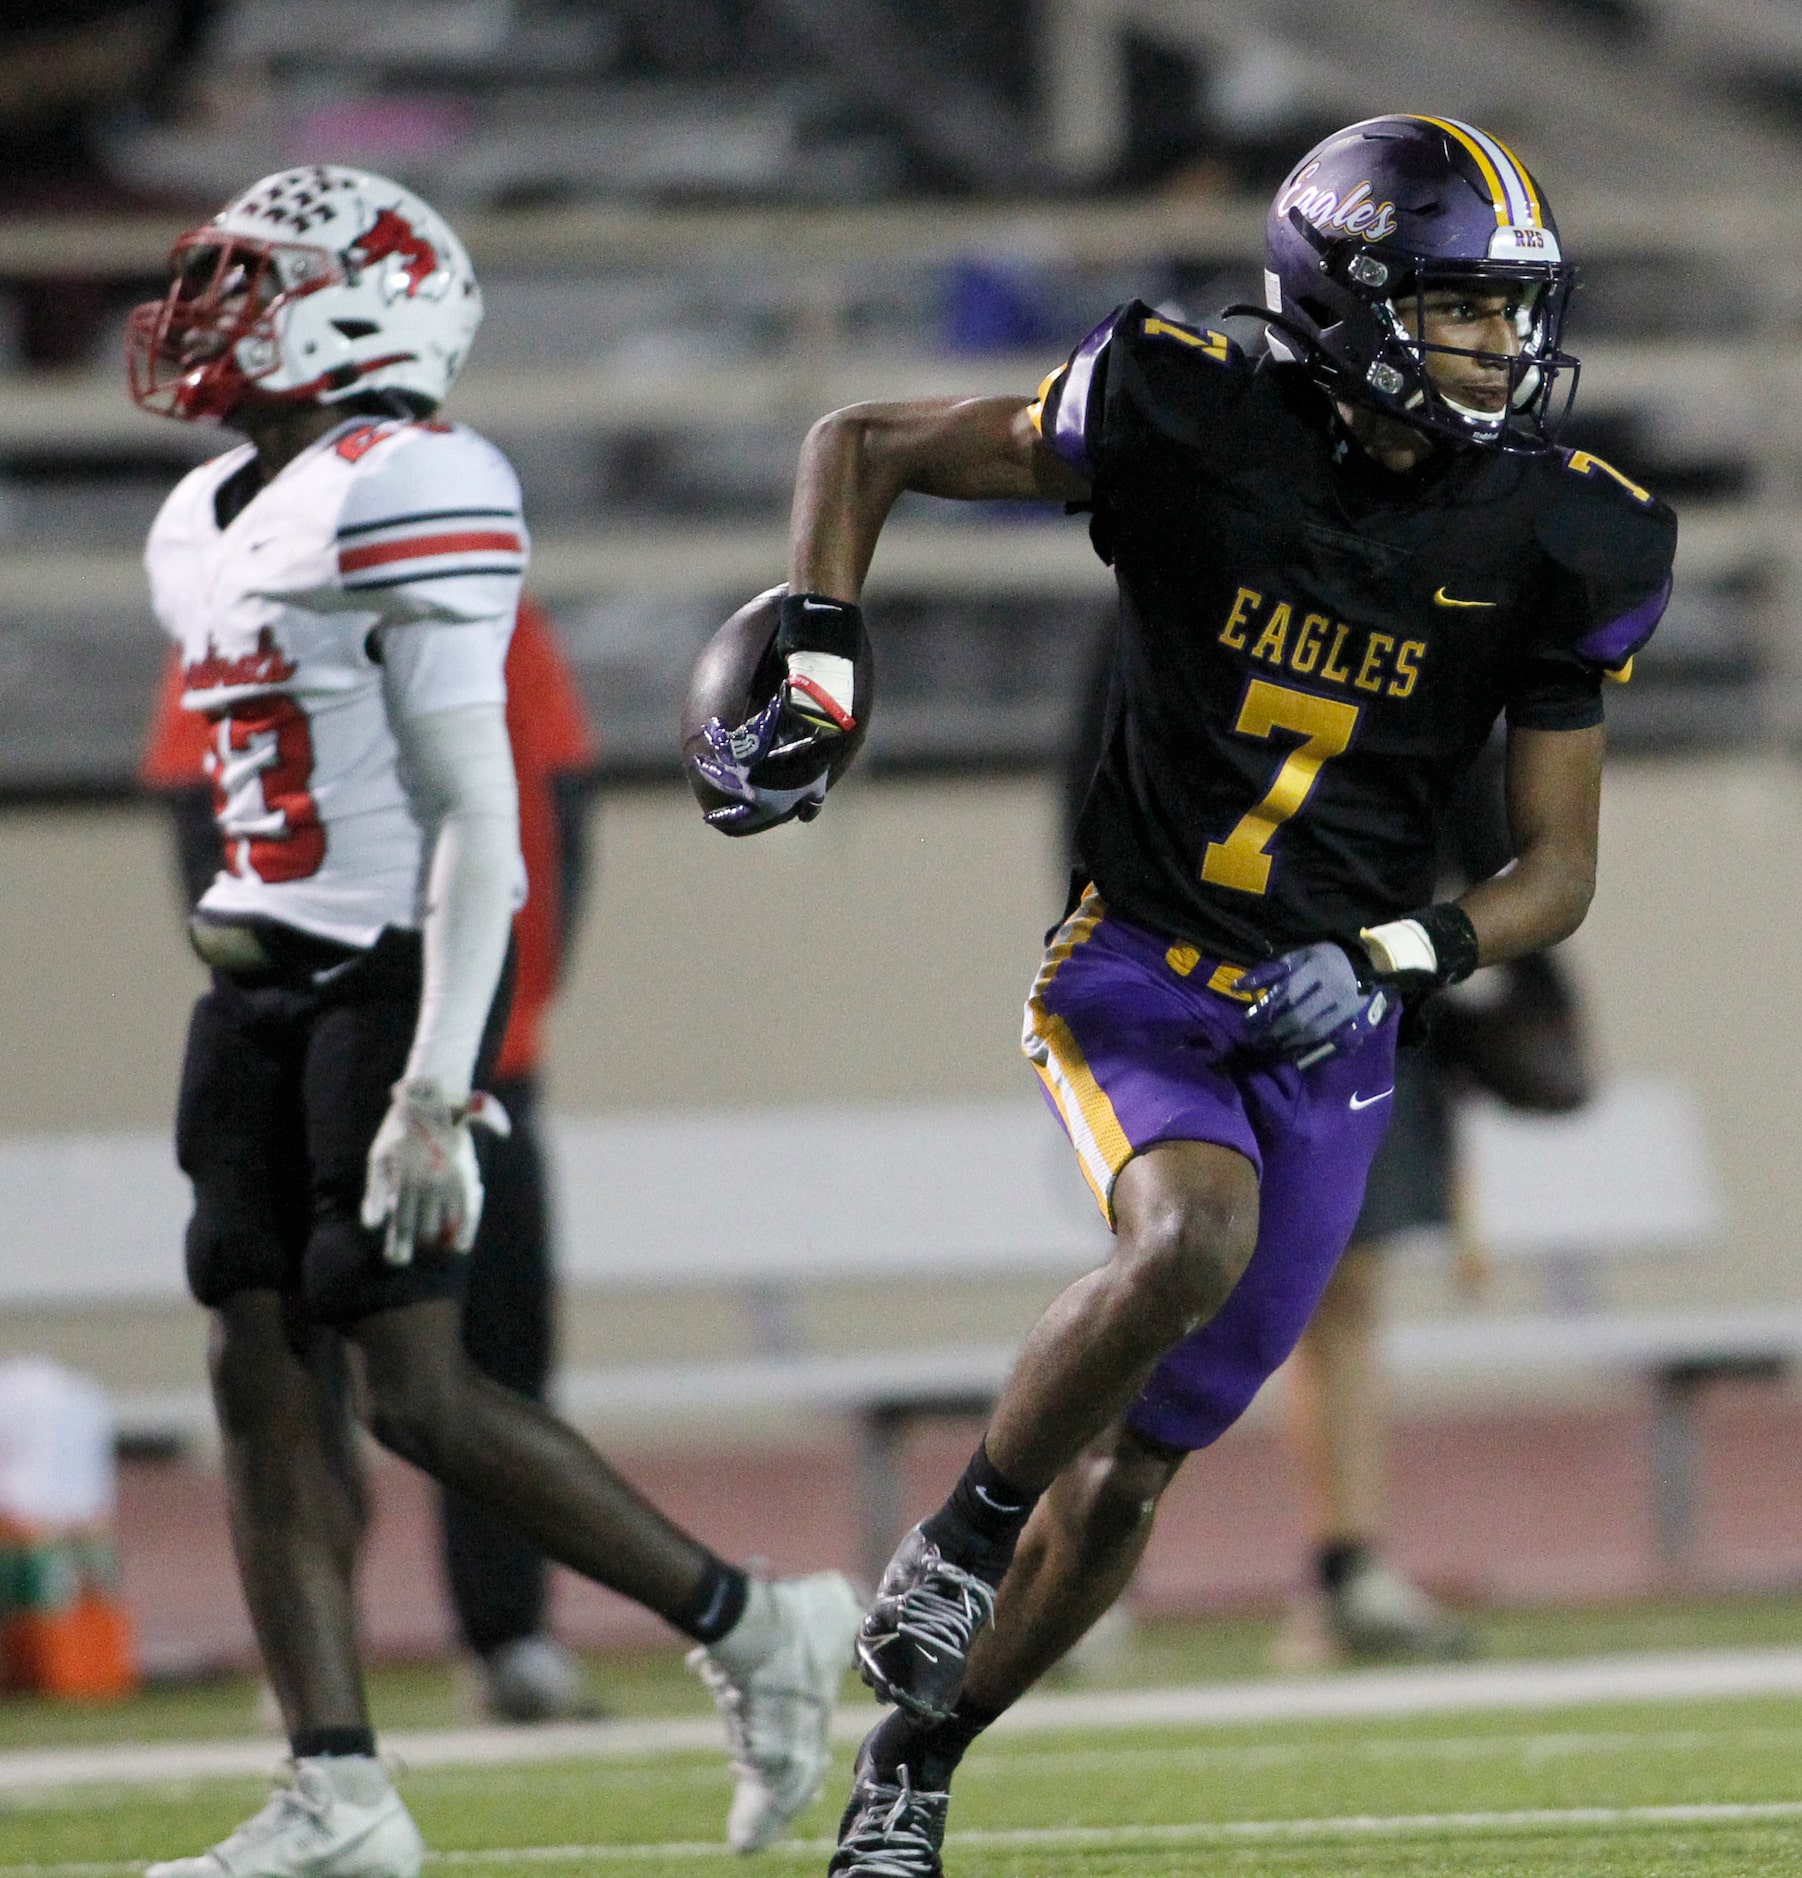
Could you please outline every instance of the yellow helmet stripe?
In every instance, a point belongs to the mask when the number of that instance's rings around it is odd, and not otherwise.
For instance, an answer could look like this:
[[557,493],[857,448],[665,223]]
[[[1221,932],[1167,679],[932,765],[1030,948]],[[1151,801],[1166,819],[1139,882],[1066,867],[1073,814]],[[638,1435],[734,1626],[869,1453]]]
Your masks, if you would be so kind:
[[1542,226],[1538,200],[1524,169],[1506,148],[1482,131],[1458,121],[1424,114],[1417,119],[1434,125],[1449,134],[1471,154],[1490,189],[1498,226],[1506,227],[1518,221],[1534,227]]
[[1535,185],[1530,173],[1509,148],[1498,139],[1480,132],[1512,168],[1526,199],[1530,220],[1534,226],[1543,226],[1542,213]]

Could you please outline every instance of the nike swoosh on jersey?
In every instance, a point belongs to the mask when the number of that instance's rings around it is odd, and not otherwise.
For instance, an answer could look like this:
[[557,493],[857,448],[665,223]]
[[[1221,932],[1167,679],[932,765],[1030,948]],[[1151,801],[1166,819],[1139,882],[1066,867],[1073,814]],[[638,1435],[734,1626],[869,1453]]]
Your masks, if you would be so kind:
[[1390,1097],[1393,1093],[1393,1087],[1368,1097],[1361,1097],[1356,1094],[1350,1096],[1348,1106],[1354,1112],[1360,1111]]
[[1500,603],[1490,600],[1457,598],[1450,596],[1443,585],[1433,595],[1434,603],[1439,606],[1451,608],[1493,608]]

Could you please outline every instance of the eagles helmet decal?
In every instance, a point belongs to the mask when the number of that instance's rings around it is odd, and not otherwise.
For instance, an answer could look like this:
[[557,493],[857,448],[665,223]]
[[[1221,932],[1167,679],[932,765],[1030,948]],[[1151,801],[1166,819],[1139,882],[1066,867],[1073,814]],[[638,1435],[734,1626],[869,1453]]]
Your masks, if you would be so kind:
[[[1272,350],[1301,362],[1334,396],[1369,406],[1454,442],[1521,451],[1544,450],[1575,390],[1577,361],[1560,346],[1575,271],[1563,257],[1554,218],[1535,179],[1508,147],[1483,130],[1449,118],[1399,114],[1366,120],[1334,134],[1305,155],[1275,195],[1266,222],[1266,307],[1257,310],[1270,322]],[[1448,398],[1427,369],[1430,348],[1408,331],[1401,312],[1433,289],[1460,285],[1519,293],[1516,352],[1494,356],[1509,372],[1509,396],[1500,411],[1478,411]]]

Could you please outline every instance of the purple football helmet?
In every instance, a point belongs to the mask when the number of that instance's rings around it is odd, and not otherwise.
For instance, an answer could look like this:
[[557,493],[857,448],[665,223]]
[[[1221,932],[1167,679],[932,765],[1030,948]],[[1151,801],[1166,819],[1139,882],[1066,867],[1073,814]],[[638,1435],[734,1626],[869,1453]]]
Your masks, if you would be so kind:
[[[1327,138],[1302,159],[1275,196],[1266,223],[1266,317],[1276,355],[1298,359],[1333,396],[1357,402],[1454,442],[1521,451],[1543,450],[1575,392],[1577,361],[1559,347],[1575,271],[1562,257],[1555,221],[1535,180],[1504,145],[1477,128],[1446,118],[1391,114],[1360,122]],[[1461,352],[1508,368],[1508,399],[1499,411],[1483,411],[1457,402],[1428,374],[1428,354],[1461,349],[1425,345],[1404,326],[1401,312],[1412,304],[1414,330],[1423,331],[1424,295],[1454,285],[1516,292],[1518,349],[1513,355]]]

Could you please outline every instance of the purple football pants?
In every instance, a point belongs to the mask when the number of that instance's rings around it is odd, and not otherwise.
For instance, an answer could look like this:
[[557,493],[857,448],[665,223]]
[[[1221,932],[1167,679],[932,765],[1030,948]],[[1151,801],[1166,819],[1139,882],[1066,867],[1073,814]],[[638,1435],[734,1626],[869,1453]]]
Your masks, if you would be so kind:
[[1131,1157],[1165,1141],[1202,1141],[1229,1147],[1249,1159],[1260,1183],[1259,1229],[1252,1259],[1221,1311],[1164,1356],[1127,1418],[1133,1429],[1173,1448],[1194,1449],[1210,1445],[1244,1412],[1261,1386],[1289,1355],[1316,1306],[1358,1216],[1368,1170],[1388,1124],[1394,1075],[1395,1016],[1359,1052],[1302,1069],[1260,1053],[1244,1036],[1244,1003],[1229,990],[1240,970],[1111,915],[1093,890],[1053,936],[1028,1001],[1023,1043],[1111,1227],[1113,1184]]

